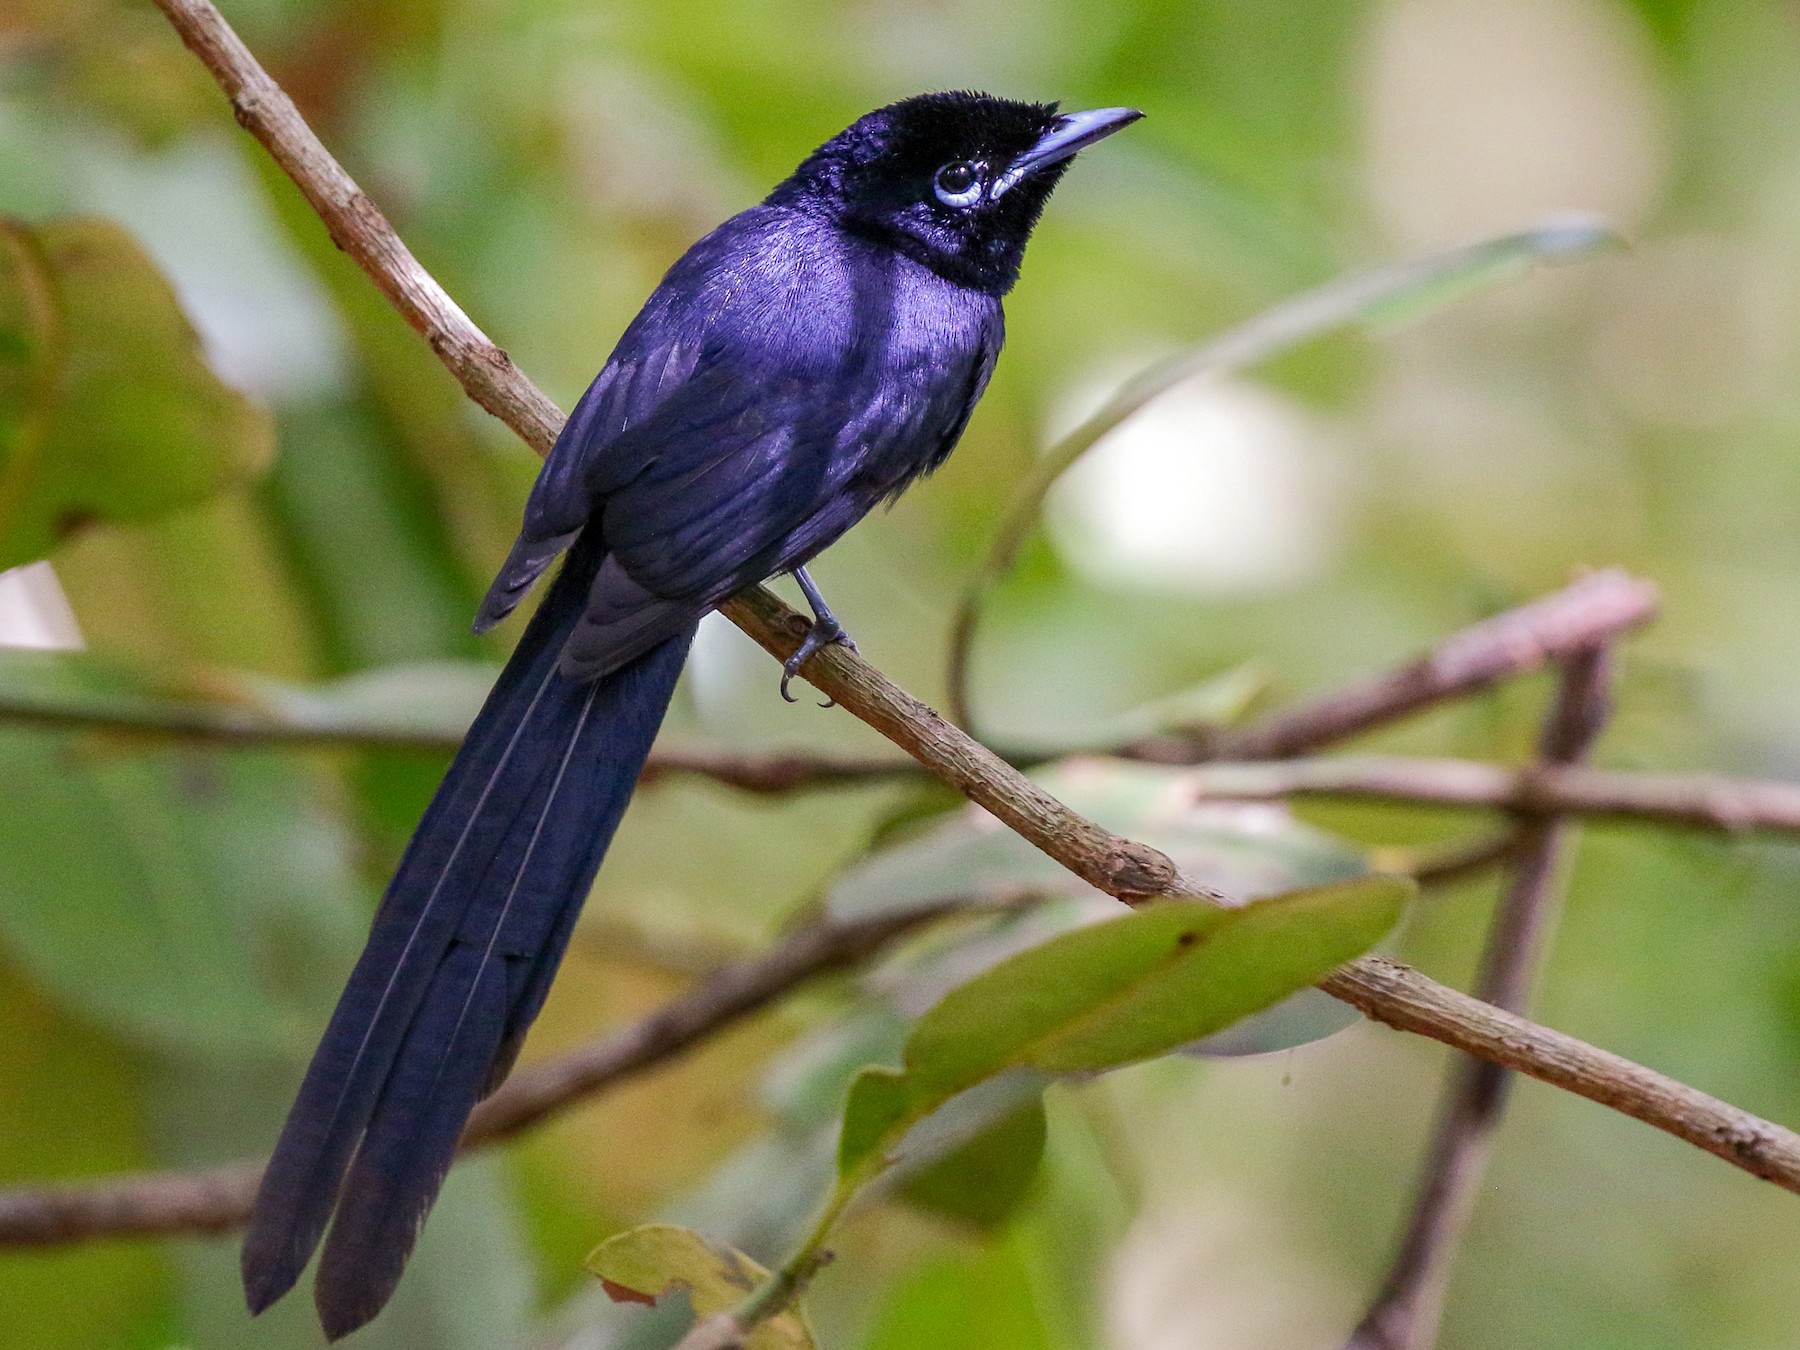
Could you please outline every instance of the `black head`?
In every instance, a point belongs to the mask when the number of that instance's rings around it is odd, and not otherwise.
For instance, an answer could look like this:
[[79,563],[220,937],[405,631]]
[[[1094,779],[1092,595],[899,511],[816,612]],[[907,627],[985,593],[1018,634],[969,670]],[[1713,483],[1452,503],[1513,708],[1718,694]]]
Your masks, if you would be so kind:
[[1024,103],[971,92],[921,94],[869,113],[820,147],[768,199],[769,203],[822,214],[848,230],[882,240],[957,283],[1003,295],[1016,280],[1024,248],[1050,194],[1077,151],[1143,116],[1134,110],[1120,108],[1059,116],[1057,104]]

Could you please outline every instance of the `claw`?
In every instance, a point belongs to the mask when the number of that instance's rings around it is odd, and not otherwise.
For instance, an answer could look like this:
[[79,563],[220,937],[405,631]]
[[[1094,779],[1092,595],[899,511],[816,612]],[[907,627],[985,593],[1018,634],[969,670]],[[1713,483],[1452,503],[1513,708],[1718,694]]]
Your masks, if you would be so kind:
[[[781,697],[791,703],[799,700],[789,692],[789,684],[800,672],[802,666],[815,654],[827,646],[836,643],[848,646],[853,651],[857,650],[855,644],[827,611],[824,617],[815,620],[797,649],[783,664],[783,675],[780,685]],[[834,700],[827,699],[819,707],[826,708],[836,706]]]
[[[780,685],[782,699],[791,703],[799,701],[789,693],[789,685],[806,661],[823,648],[833,643],[844,645],[854,652],[858,650],[856,644],[832,614],[805,568],[795,568],[793,574],[814,611],[813,622],[798,648],[783,664],[784,673]],[[834,700],[828,699],[819,707],[828,708],[836,706]]]

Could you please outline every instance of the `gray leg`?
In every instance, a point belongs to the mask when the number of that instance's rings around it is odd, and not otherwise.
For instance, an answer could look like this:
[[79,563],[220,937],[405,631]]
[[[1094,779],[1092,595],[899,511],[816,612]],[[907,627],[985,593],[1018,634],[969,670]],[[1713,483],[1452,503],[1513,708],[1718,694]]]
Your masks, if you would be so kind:
[[781,697],[790,702],[798,701],[789,692],[789,684],[809,658],[824,647],[834,642],[840,643],[855,651],[856,645],[830,611],[816,585],[803,567],[796,567],[792,573],[814,613],[813,623],[797,650],[784,664],[780,689]]

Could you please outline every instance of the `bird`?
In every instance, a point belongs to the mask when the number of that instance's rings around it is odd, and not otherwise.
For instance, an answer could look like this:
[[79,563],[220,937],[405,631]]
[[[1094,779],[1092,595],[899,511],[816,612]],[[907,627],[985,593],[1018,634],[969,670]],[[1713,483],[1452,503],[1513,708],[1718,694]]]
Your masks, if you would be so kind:
[[1062,114],[1058,106],[955,90],[917,95],[869,112],[823,143],[763,200],[703,236],[668,270],[567,419],[528,497],[518,538],[477,611],[477,633],[501,622],[560,557],[561,563],[406,847],[261,1179],[240,1259],[247,1304],[257,1314],[291,1290],[322,1243],[313,1291],[324,1333],[334,1341],[373,1319],[392,1295],[475,1105],[505,1079],[538,1012],[671,699],[699,619],[734,594],[773,576],[792,574],[813,609],[813,623],[781,674],[780,692],[826,644],[851,643],[805,566],[866,514],[938,467],[955,446],[988,383],[1004,340],[1003,307],[1036,222],[1076,153],[1142,117],[1129,107]]

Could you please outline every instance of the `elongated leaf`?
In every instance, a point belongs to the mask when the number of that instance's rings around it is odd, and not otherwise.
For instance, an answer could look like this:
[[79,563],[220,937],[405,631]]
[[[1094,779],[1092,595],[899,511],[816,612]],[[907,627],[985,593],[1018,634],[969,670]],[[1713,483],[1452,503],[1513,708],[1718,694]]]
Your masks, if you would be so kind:
[[863,1071],[853,1082],[845,1104],[838,1154],[840,1175],[848,1175],[904,1125],[913,1106],[912,1088],[903,1071],[880,1066],[871,1066]]
[[0,218],[0,569],[45,556],[66,535],[90,521],[140,521],[203,499],[267,466],[274,448],[270,420],[257,405],[219,380],[204,361],[196,334],[159,271],[123,229],[99,218],[70,218],[35,227]]
[[[596,1247],[585,1262],[615,1301],[653,1304],[680,1288],[688,1290],[697,1317],[703,1318],[731,1310],[770,1275],[764,1267],[735,1249],[711,1242],[696,1231],[672,1224],[647,1224],[615,1235]],[[812,1350],[814,1343],[802,1317],[793,1309],[760,1325],[748,1340],[749,1350]]]
[[894,1153],[905,1133],[969,1090],[1008,1073],[1069,1074],[1108,1069],[1173,1050],[1271,1005],[1372,947],[1397,922],[1415,887],[1405,878],[1369,877],[1278,895],[1231,911],[1184,902],[1158,902],[1115,920],[1076,930],[1018,954],[949,993],[916,1024],[905,1045],[903,1071],[872,1069],[858,1079],[847,1102],[838,1167],[845,1178]]

